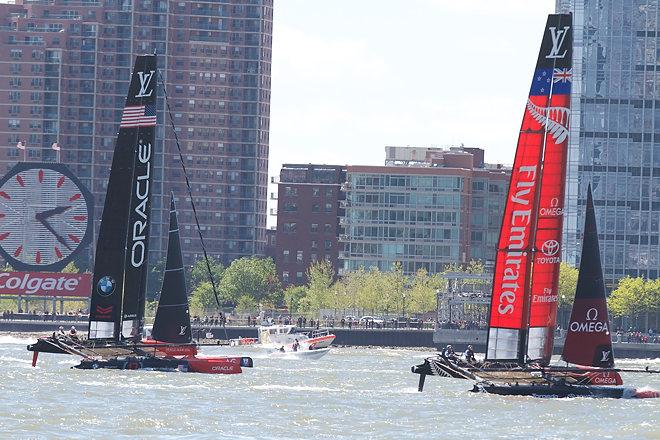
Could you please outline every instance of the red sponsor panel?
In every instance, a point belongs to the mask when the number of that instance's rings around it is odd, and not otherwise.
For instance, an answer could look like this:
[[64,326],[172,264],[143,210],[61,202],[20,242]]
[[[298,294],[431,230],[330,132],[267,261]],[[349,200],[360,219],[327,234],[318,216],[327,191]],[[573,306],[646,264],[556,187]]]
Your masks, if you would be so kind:
[[0,272],[0,294],[43,296],[72,297],[89,298],[91,291],[92,274],[86,273],[81,274],[69,273],[25,272]]
[[608,316],[606,303],[604,298],[575,299],[564,346],[563,359],[574,364],[607,368],[614,365]]
[[220,357],[216,358],[212,357],[203,357],[189,356],[182,358],[188,361],[190,371],[194,372],[212,374],[237,374],[242,372],[241,363],[241,357]]
[[523,314],[527,275],[531,253],[530,239],[532,234],[532,227],[537,211],[534,206],[536,198],[537,182],[540,176],[541,145],[543,136],[542,132],[530,131],[532,124],[536,124],[526,112],[521,131],[506,203],[496,260],[490,318],[490,327],[517,329],[523,328],[525,322]]

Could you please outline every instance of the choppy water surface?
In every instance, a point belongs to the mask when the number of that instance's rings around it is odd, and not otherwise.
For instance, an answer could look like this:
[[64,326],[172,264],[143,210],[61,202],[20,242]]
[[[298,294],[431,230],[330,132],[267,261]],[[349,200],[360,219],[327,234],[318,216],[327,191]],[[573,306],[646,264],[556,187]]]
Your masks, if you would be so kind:
[[[632,400],[586,399],[540,399],[520,397],[503,397],[469,393],[470,384],[466,381],[428,377],[424,394],[416,391],[418,376],[410,373],[410,366],[421,362],[426,352],[398,349],[337,349],[318,361],[271,358],[255,350],[205,347],[205,354],[249,354],[255,359],[255,368],[234,376],[109,370],[84,371],[69,369],[76,359],[63,356],[41,354],[37,368],[30,367],[31,354],[24,349],[29,339],[0,336],[0,368],[2,372],[0,407],[0,438],[86,438],[289,439],[412,439],[421,438],[454,439],[660,439],[660,399]],[[660,375],[625,375],[624,379],[628,385],[646,385],[660,390]],[[646,362],[621,360],[618,366],[660,368],[660,359]]]

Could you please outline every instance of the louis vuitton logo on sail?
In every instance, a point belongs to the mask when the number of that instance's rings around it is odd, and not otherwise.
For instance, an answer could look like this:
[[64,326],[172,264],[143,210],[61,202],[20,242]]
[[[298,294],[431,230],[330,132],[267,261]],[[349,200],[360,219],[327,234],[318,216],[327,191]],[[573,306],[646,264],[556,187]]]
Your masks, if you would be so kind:
[[567,49],[560,53],[566,36],[571,26],[564,26],[563,29],[557,29],[557,27],[550,27],[548,28],[550,32],[552,41],[552,47],[546,58],[552,59],[555,58],[565,58],[567,51]]
[[513,209],[509,228],[507,232],[508,240],[501,287],[502,291],[499,296],[498,313],[502,315],[513,313],[519,289],[523,287],[519,282],[521,265],[523,265],[527,252],[523,251],[527,245],[531,219],[531,203],[537,177],[537,166],[519,166],[516,182],[516,191],[511,193],[511,203],[528,209]]
[[136,268],[141,266],[145,260],[145,251],[146,247],[145,243],[148,223],[148,205],[150,189],[150,171],[151,143],[145,144],[140,140],[137,147],[137,159],[144,167],[143,174],[137,176],[135,183],[135,195],[139,201],[134,211],[139,217],[133,222],[132,229],[131,265]]
[[149,97],[153,94],[153,87],[149,91],[151,81],[154,75],[155,71],[151,70],[153,71],[147,72],[138,72],[139,82],[140,80],[140,88],[139,93],[134,97],[138,98]]

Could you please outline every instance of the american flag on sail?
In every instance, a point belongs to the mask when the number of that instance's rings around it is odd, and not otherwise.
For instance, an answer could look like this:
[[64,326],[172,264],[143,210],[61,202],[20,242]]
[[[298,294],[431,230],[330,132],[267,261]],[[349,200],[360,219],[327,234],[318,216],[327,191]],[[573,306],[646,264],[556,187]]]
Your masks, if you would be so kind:
[[148,105],[129,106],[125,107],[122,116],[120,124],[120,128],[125,128],[151,126],[156,126],[156,119],[155,104],[146,104]]

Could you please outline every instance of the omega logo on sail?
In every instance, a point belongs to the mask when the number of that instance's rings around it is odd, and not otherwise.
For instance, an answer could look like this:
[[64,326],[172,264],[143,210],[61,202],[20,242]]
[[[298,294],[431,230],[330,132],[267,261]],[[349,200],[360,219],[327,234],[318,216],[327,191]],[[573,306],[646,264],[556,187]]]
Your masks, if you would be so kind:
[[143,219],[138,219],[132,224],[132,233],[131,263],[133,267],[139,267],[144,263],[146,250],[145,242],[146,238],[145,231],[148,225],[147,206],[149,198],[149,192],[150,166],[149,162],[151,154],[151,144],[143,144],[140,139],[138,146],[138,159],[141,164],[146,164],[145,169],[145,174],[138,176],[135,185],[135,194],[140,203],[136,206],[134,211]]
[[[502,290],[499,296],[498,313],[502,315],[513,313],[518,289],[522,287],[519,283],[520,267],[523,263],[523,259],[528,253],[523,251],[526,244],[528,231],[530,227],[531,215],[531,209],[519,210],[513,209],[511,216],[510,229],[508,233],[508,243],[501,286]],[[533,188],[535,187],[537,166],[521,166],[518,171],[519,179],[516,183],[516,192],[511,197],[511,202],[529,207]]]
[[558,206],[559,205],[559,201],[557,197],[555,197],[551,199],[550,208],[544,207],[543,206],[540,210],[540,214],[543,216],[559,216],[563,215],[563,208]]
[[581,322],[574,321],[570,323],[569,327],[571,331],[576,332],[586,332],[590,333],[597,332],[602,332],[609,333],[607,323],[605,322],[598,321],[598,310],[595,308],[591,308],[586,311],[585,317],[585,321]]

